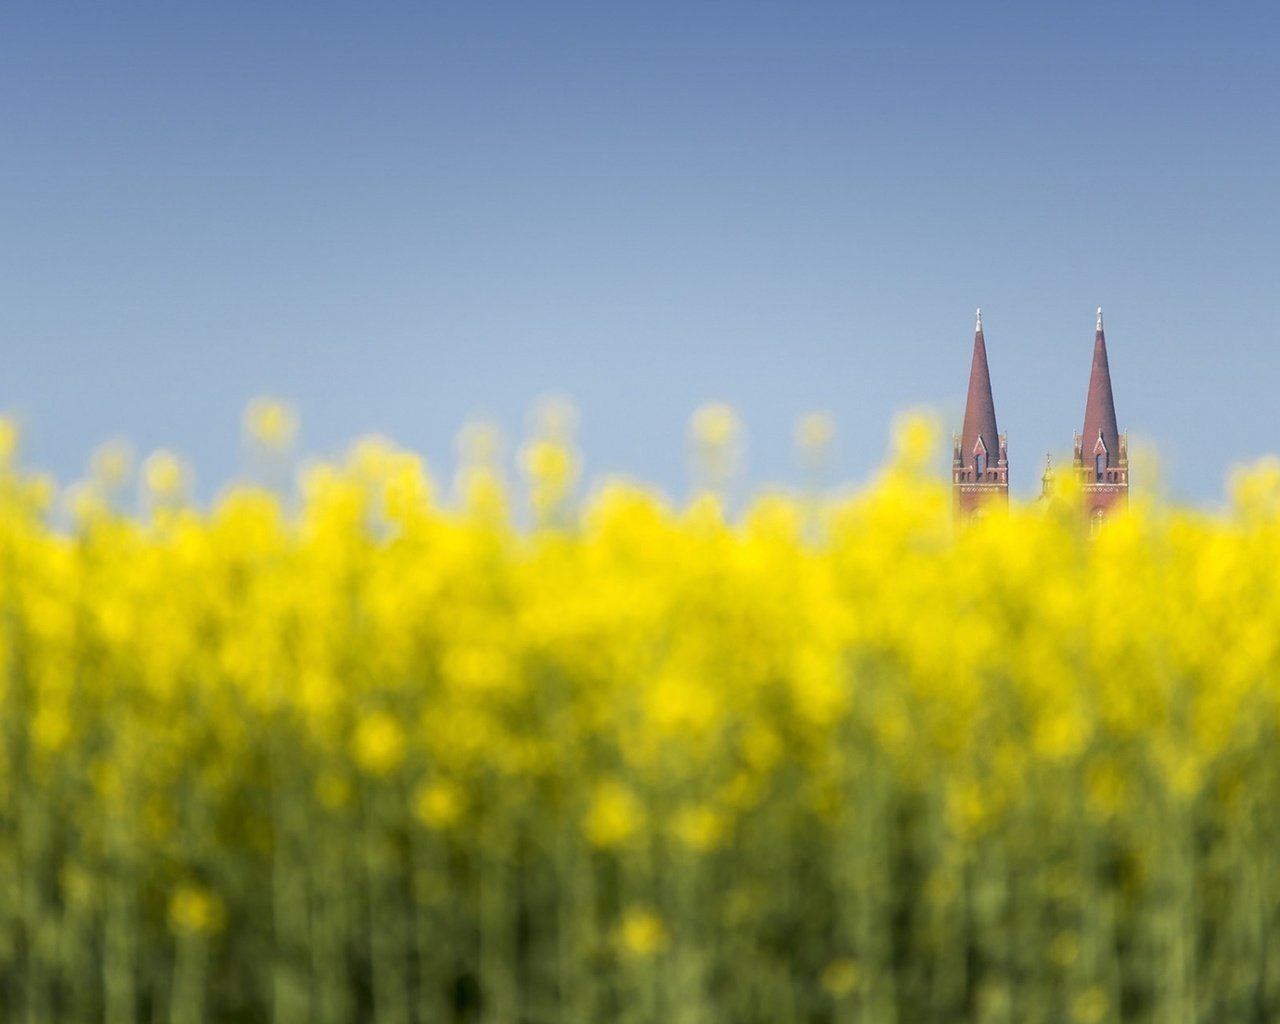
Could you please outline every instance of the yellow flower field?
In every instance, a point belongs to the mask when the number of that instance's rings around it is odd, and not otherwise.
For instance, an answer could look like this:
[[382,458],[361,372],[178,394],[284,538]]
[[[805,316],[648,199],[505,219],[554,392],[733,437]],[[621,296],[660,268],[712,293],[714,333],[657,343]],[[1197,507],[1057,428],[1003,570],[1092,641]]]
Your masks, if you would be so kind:
[[[90,480],[62,497],[16,464],[8,432],[0,446],[0,1021],[542,1022],[1172,1022],[1280,1020],[1280,470],[1267,463],[1237,478],[1230,508],[1217,514],[1140,502],[1090,540],[1069,500],[1015,508],[957,534],[923,425],[913,423],[876,482],[850,497],[763,496],[730,518],[713,490],[679,505],[635,485],[609,484],[576,505],[577,465],[568,436],[553,424],[520,452],[528,484],[507,489],[484,437],[471,437],[456,497],[446,498],[415,456],[376,440],[355,445],[345,462],[308,468],[296,498],[246,484],[202,511],[186,505],[187,470],[172,456],[147,460],[145,512],[120,511],[121,455],[106,451]],[[297,426],[287,415],[263,406],[250,413],[266,480]],[[734,424],[708,414],[700,440],[730,463]]]

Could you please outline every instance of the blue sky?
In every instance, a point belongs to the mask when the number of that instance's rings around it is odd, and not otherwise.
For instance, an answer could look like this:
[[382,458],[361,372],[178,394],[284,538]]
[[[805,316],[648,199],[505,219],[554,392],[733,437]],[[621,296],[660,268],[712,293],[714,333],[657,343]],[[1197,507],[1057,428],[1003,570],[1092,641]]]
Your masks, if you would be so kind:
[[1194,501],[1216,500],[1230,466],[1280,448],[1277,339],[1280,226],[1280,16],[1273,5],[1114,4],[548,3],[69,4],[7,3],[0,15],[0,238],[0,405],[22,416],[30,461],[72,479],[100,440],[127,436],[141,453],[165,445],[191,459],[206,493],[238,471],[240,411],[255,394],[280,394],[300,408],[304,452],[333,453],[358,434],[378,430],[423,453],[438,476],[451,475],[454,433],[469,417],[489,416],[518,438],[540,394],[568,394],[580,408],[587,475],[624,472],[685,492],[688,415],[706,400],[730,401],[748,423],[750,481],[793,481],[792,423],[807,410],[828,409],[838,421],[836,477],[861,481],[880,464],[895,412],[933,406],[958,430],[971,350],[973,307],[982,305],[999,423],[1009,437],[1014,490],[1034,493],[1046,451],[1065,453],[1082,421],[1096,306],[1104,306],[1120,427],[1158,451],[1168,491]]

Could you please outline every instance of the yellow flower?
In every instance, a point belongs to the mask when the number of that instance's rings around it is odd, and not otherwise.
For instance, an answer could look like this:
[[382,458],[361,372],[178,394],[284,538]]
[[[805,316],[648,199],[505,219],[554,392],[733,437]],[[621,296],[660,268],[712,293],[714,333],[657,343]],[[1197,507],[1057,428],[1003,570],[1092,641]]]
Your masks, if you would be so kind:
[[189,884],[178,887],[171,895],[168,908],[168,917],[170,926],[174,932],[180,935],[200,935],[220,931],[225,925],[225,908],[218,896],[207,888],[197,885]]
[[551,441],[533,441],[521,450],[521,460],[526,472],[534,484],[551,488],[559,488],[565,486],[571,479],[574,473],[574,466],[571,453],[563,446]]
[[405,733],[399,722],[387,712],[377,711],[364,715],[356,729],[353,742],[353,752],[357,765],[368,774],[376,776],[387,776],[396,770],[404,760],[406,749]]
[[335,811],[347,806],[351,801],[352,794],[350,785],[347,780],[335,774],[327,772],[321,775],[315,780],[314,787],[315,796],[322,806],[328,810]]
[[1090,765],[1086,778],[1086,799],[1088,808],[1098,817],[1105,820],[1116,816],[1128,806],[1130,785],[1119,765],[1110,759]]
[[733,409],[725,403],[711,403],[696,410],[691,422],[691,432],[694,445],[696,482],[703,488],[718,489],[729,483],[740,470],[745,442],[745,429]]
[[835,435],[835,420],[831,414],[824,412],[815,412],[804,415],[797,423],[795,433],[797,446],[806,453],[821,452],[829,446]]
[[1103,988],[1095,986],[1087,989],[1080,993],[1074,1000],[1072,1004],[1072,1019],[1079,1024],[1097,1024],[1106,1017],[1111,1004],[1106,992]]
[[646,705],[650,719],[660,734],[682,734],[694,737],[702,736],[712,729],[721,711],[719,696],[715,687],[700,679],[675,675],[663,675],[652,684],[646,696]]
[[618,930],[619,942],[624,952],[629,956],[636,959],[647,959],[663,951],[668,943],[668,935],[662,919],[650,909],[642,906],[631,906],[624,914]]
[[418,820],[429,828],[440,829],[447,829],[456,823],[462,815],[464,804],[464,794],[457,785],[447,780],[438,780],[433,782],[423,784],[417,789],[414,799],[414,812]]
[[548,395],[539,399],[534,414],[534,426],[537,434],[559,444],[569,444],[578,426],[578,414],[572,402],[562,396]]
[[726,825],[723,815],[705,804],[683,806],[674,815],[671,824],[672,832],[685,846],[699,853],[706,852],[718,846],[726,832]]
[[634,836],[643,823],[642,810],[634,794],[618,781],[607,781],[598,785],[584,823],[585,832],[590,842],[597,847],[612,847],[621,846]]
[[1062,968],[1069,967],[1078,960],[1080,952],[1080,943],[1078,935],[1074,932],[1068,931],[1063,931],[1055,935],[1049,946],[1048,955],[1052,963]]
[[92,873],[80,866],[71,862],[63,867],[58,876],[59,888],[67,904],[73,908],[92,907],[99,899],[102,886]]
[[470,466],[494,466],[502,461],[503,444],[502,431],[494,424],[482,421],[468,424],[460,431],[457,441],[458,454],[463,463]]
[[267,450],[277,452],[286,451],[292,444],[297,434],[298,420],[292,409],[284,402],[269,398],[258,398],[250,402],[245,411],[243,421],[244,432],[247,437]]
[[179,458],[169,451],[160,450],[147,457],[143,465],[143,478],[147,489],[153,500],[165,503],[177,501],[185,497],[189,483],[190,475],[188,470]]
[[17,457],[21,433],[16,421],[12,416],[0,416],[0,468],[10,468]]
[[1034,747],[1041,756],[1051,760],[1065,760],[1077,756],[1087,744],[1091,730],[1088,722],[1080,713],[1070,710],[1054,710],[1046,713],[1037,724],[1033,740]]
[[736,414],[729,405],[722,403],[713,403],[703,406],[695,412],[692,423],[692,429],[695,439],[701,444],[716,448],[724,447],[736,440],[741,430],[741,424]]
[[921,413],[914,413],[899,419],[895,426],[893,439],[895,460],[908,467],[917,468],[926,465],[932,458],[938,447],[941,433],[937,423],[932,417]]
[[848,995],[856,989],[861,978],[861,971],[856,961],[847,957],[832,960],[822,971],[821,982],[823,989],[835,998],[841,998]]
[[37,711],[32,724],[32,735],[37,746],[46,752],[55,753],[63,749],[67,744],[71,734],[72,721],[67,708],[45,703]]
[[133,470],[133,451],[126,442],[113,440],[96,448],[91,458],[91,471],[94,482],[106,492],[111,493],[121,488],[128,480]]
[[[597,965],[605,1001],[623,999],[679,937],[681,987],[733,975],[736,949],[765,949],[789,921],[797,949],[830,950],[786,978],[784,996],[815,1012],[874,1008],[914,976],[963,974],[963,947],[1018,916],[1049,922],[1012,979],[997,972],[936,987],[939,1014],[1007,1017],[1022,1000],[1083,1024],[1113,1019],[1128,974],[1145,978],[1147,943],[1111,943],[1100,974],[1096,907],[1107,908],[1104,931],[1120,935],[1211,934],[1243,964],[1261,956],[1256,921],[1221,911],[1235,878],[1274,885],[1262,852],[1280,843],[1267,803],[1280,762],[1280,463],[1264,463],[1236,478],[1229,508],[1202,512],[1143,498],[1091,540],[1065,469],[1057,499],[957,530],[928,419],[901,426],[892,463],[873,484],[837,498],[764,493],[742,507],[714,489],[678,508],[647,487],[611,481],[577,514],[525,526],[523,510],[566,512],[578,471],[571,416],[543,411],[521,456],[528,489],[507,491],[497,438],[472,429],[455,496],[435,496],[422,460],[384,440],[368,439],[306,473],[296,503],[239,486],[205,509],[184,506],[192,478],[177,457],[158,451],[141,470],[145,514],[123,512],[127,456],[98,453],[88,480],[64,493],[74,518],[48,514],[52,483],[15,465],[13,423],[0,423],[0,808],[11,808],[0,856],[32,851],[51,890],[25,908],[32,937],[53,935],[85,970],[101,975],[104,935],[127,938],[136,998],[156,1002],[147,963],[169,964],[157,1006],[229,1012],[270,1016],[270,966],[283,951],[302,986],[335,950],[366,948],[370,918],[461,956],[456,970],[478,975],[475,936],[546,936],[520,924],[528,906],[557,918],[555,963]],[[741,450],[743,427],[725,406],[695,416],[693,445],[709,483],[724,484]],[[1224,1004],[1212,969],[1158,994],[1168,1009]],[[204,961],[204,937],[233,922],[265,955]],[[284,411],[259,408],[246,428],[261,446],[293,437]],[[887,960],[864,942],[906,914],[912,922]],[[799,889],[775,884],[789,861],[814,876]],[[818,418],[800,428],[804,444],[826,444],[830,424]],[[908,863],[913,886],[884,886],[886,866]],[[368,986],[361,968],[320,982]],[[839,898],[819,914],[804,903],[825,892]]]

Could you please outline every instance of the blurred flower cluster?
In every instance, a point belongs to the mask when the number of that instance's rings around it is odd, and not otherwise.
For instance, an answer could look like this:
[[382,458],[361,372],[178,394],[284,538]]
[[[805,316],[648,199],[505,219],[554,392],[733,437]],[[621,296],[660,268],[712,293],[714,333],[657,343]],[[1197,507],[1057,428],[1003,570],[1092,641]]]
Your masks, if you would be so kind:
[[[698,415],[692,434],[709,493],[679,507],[637,485],[605,484],[580,503],[571,414],[548,408],[518,457],[528,488],[509,494],[496,437],[479,427],[465,434],[457,501],[444,501],[417,456],[375,438],[303,473],[296,502],[263,483],[233,488],[206,511],[189,504],[190,472],[167,453],[143,462],[143,512],[121,510],[128,455],[110,448],[72,494],[72,527],[54,526],[52,485],[20,468],[10,426],[0,438],[0,1020],[518,1021],[1134,1021],[1278,1019],[1280,1005],[1280,475],[1272,463],[1238,476],[1231,508],[1216,514],[1139,503],[1090,540],[1069,502],[1016,508],[956,532],[927,421],[908,421],[881,477],[851,497],[762,495],[733,520],[715,494],[740,456],[742,426],[725,406]],[[246,418],[246,438],[269,468],[287,456],[297,425],[287,410],[257,404]],[[801,447],[818,452],[831,440],[828,417],[801,424]],[[526,500],[535,520],[524,528],[510,509]]]

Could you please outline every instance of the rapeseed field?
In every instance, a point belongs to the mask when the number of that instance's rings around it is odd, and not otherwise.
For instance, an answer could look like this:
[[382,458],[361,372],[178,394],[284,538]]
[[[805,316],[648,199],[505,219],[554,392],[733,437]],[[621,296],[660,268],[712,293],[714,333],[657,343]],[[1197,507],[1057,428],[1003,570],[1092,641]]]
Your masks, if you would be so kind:
[[[88,480],[62,495],[18,463],[11,427],[0,434],[0,1020],[19,1022],[674,1022],[1213,1022],[1280,1020],[1280,468],[1266,463],[1236,477],[1229,507],[1212,513],[1140,500],[1091,539],[1068,492],[956,530],[926,423],[909,421],[876,481],[851,495],[763,495],[732,516],[722,495],[735,470],[738,423],[726,409],[703,410],[696,429],[702,492],[678,504],[631,483],[584,488],[566,424],[550,416],[520,452],[523,483],[507,483],[484,431],[471,431],[456,487],[433,482],[417,457],[380,440],[357,443],[343,461],[306,468],[295,494],[283,466],[295,424],[286,409],[263,403],[248,416],[256,478],[200,510],[187,500],[188,471],[171,455],[146,460],[142,511],[122,495],[126,457],[105,449]],[[802,428],[812,449],[830,432],[818,418]]]

